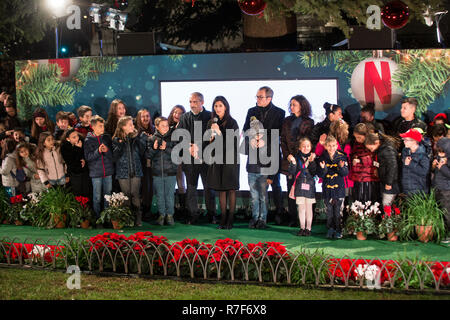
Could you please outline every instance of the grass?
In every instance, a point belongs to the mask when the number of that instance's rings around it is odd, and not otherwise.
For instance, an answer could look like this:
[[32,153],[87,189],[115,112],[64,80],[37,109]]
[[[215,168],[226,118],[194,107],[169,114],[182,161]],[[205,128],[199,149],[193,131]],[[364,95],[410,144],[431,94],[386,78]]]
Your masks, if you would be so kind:
[[266,286],[251,284],[199,283],[169,279],[158,279],[119,277],[105,277],[85,274],[81,274],[81,289],[68,290],[66,283],[70,275],[65,273],[31,269],[5,268],[0,268],[0,300],[7,300],[412,300],[450,300],[450,295],[435,295],[427,293],[422,294],[412,293],[394,293],[383,291],[347,290],[335,289],[312,289],[299,287],[275,286]]

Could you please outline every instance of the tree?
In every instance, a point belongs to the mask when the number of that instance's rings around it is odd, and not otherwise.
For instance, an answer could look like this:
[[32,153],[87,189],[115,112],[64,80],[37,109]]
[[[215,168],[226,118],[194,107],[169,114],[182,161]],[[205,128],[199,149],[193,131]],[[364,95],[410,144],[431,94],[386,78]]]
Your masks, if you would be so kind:
[[44,1],[32,0],[2,0],[0,3],[0,42],[2,45],[0,59],[10,58],[10,52],[14,51],[14,47],[18,45],[35,43],[43,39],[47,30],[52,26],[53,20],[48,11],[42,6]]

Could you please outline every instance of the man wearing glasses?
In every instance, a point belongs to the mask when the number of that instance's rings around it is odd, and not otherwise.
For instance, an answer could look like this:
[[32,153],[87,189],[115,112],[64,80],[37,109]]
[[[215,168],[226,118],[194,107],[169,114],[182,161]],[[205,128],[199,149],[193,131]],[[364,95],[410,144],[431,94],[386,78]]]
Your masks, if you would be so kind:
[[[243,128],[244,132],[250,129],[251,118],[255,117],[263,124],[263,128],[267,130],[267,135],[266,139],[267,143],[267,148],[270,153],[271,147],[271,136],[272,130],[277,130],[280,134],[283,121],[285,117],[285,111],[277,107],[272,103],[273,91],[270,87],[265,86],[258,89],[256,96],[256,106],[249,109],[247,114],[245,123]],[[280,183],[280,174],[278,170],[278,174],[267,176],[267,183],[272,186],[272,191],[276,208],[275,222],[280,225],[283,211],[282,193]],[[272,158],[278,156],[281,160],[281,154],[278,147],[278,155],[268,155]],[[259,228],[264,228],[266,225],[260,225]]]
[[[210,222],[216,224],[217,220],[215,213],[215,195],[213,190],[208,187],[207,180],[207,172],[208,168],[207,164],[201,161],[201,151],[207,146],[202,140],[203,135],[207,129],[207,124],[211,117],[211,112],[207,111],[203,106],[204,102],[204,97],[200,92],[195,92],[190,95],[190,100],[189,100],[191,111],[183,114],[180,119],[177,129],[184,129],[190,132],[191,144],[189,151],[191,155],[191,161],[187,164],[183,164],[183,171],[185,172],[187,185],[187,191],[186,195],[187,199],[188,218],[186,224],[194,224],[199,219],[197,190],[199,175],[201,177],[204,188],[205,201],[207,210],[207,214]],[[194,133],[195,123],[196,122],[201,124],[201,136],[197,137]],[[195,138],[200,139],[196,142]]]

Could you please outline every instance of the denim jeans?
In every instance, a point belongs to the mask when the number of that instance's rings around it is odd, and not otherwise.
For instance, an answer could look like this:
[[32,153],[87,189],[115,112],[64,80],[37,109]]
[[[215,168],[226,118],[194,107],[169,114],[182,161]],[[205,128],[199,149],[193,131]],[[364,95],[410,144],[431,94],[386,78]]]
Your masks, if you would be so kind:
[[59,179],[51,180],[50,179],[48,180],[51,185],[54,186],[64,186],[66,183],[65,176],[63,176],[63,177]]
[[93,208],[97,218],[101,217],[100,216],[101,210],[101,203],[103,197],[104,209],[105,207],[106,209],[108,205],[105,198],[104,197],[106,195],[111,195],[112,187],[112,176],[108,176],[106,177],[92,178],[93,192]]
[[157,205],[159,214],[164,216],[169,215],[173,215],[174,213],[175,190],[176,180],[176,176],[168,176],[162,177],[158,176],[153,176],[154,189],[155,193],[156,191]]
[[267,180],[267,175],[264,175],[256,173],[248,173],[248,181],[250,189],[250,192],[252,200],[252,218],[254,221],[258,220],[262,220],[266,223],[268,210],[267,207],[267,187],[268,189]]
[[273,177],[273,181],[270,186],[272,191],[273,200],[276,208],[276,213],[280,215],[283,211],[283,206],[282,189],[280,183],[280,173],[278,173]]

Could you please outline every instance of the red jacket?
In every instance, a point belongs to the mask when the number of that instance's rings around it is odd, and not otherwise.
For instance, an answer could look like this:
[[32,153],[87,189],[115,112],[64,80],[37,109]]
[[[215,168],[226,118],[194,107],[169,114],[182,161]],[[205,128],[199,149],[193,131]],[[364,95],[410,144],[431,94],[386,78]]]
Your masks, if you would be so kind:
[[[375,155],[362,144],[354,142],[352,149],[350,157],[350,165],[352,170],[350,172],[350,179],[357,182],[368,182],[379,181],[377,169],[373,164],[375,160]],[[354,159],[358,159],[361,161],[356,164],[352,164]]]

